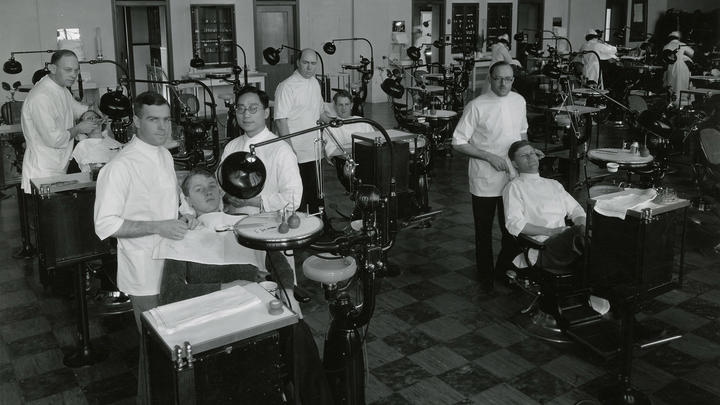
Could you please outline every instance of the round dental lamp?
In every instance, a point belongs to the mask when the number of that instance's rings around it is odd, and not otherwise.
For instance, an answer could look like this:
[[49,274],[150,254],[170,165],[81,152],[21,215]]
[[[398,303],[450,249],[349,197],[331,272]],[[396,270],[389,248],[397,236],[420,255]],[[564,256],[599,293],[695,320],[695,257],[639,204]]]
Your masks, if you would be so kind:
[[129,141],[127,133],[127,128],[130,124],[130,120],[123,120],[132,116],[132,104],[129,98],[123,94],[121,86],[115,90],[108,88],[106,93],[100,98],[99,109],[102,113],[108,116],[111,120],[110,128],[115,138],[118,142],[125,143]]
[[45,76],[49,74],[50,72],[48,68],[48,63],[45,63],[45,64],[44,68],[35,71],[32,77],[32,82],[33,86],[35,84]]
[[407,48],[406,53],[409,58],[414,62],[416,62],[420,60],[421,56],[421,52],[420,48],[414,46],[410,46],[412,47]]
[[204,60],[200,57],[198,53],[195,53],[193,57],[190,61],[190,66],[194,68],[201,68],[205,66],[205,64]]
[[8,74],[17,74],[21,72],[22,71],[22,67],[21,63],[16,60],[14,56],[12,56],[9,60],[4,63],[3,67],[3,71]]

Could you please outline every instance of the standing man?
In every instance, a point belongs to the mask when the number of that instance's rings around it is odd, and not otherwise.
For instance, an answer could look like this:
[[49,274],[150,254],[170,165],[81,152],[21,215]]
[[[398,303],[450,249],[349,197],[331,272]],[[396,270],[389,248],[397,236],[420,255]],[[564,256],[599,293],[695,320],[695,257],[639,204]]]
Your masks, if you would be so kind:
[[589,29],[585,37],[586,41],[580,48],[580,52],[587,52],[582,54],[583,70],[583,75],[588,85],[596,85],[603,89],[603,78],[601,75],[601,62],[605,69],[609,66],[607,61],[617,59],[617,48],[601,40],[598,32],[594,29]]
[[[239,208],[245,206],[255,206],[267,212],[280,210],[289,204],[288,208],[293,207],[297,210],[300,206],[301,199],[303,195],[303,183],[301,179],[296,158],[291,147],[286,142],[277,142],[257,148],[255,152],[266,168],[267,175],[263,189],[258,196],[245,200],[240,199],[226,194],[224,198],[232,207]],[[278,137],[266,128],[265,121],[269,115],[269,98],[265,92],[252,86],[245,86],[238,94],[236,101],[236,117],[238,125],[242,128],[245,134],[234,139],[227,144],[222,155],[221,162],[230,154],[240,151],[249,152],[249,145],[277,138]]]
[[[153,248],[160,237],[178,240],[183,238],[188,229],[194,225],[183,219],[178,219],[179,194],[173,160],[168,150],[163,146],[168,140],[171,130],[171,117],[168,102],[160,95],[154,92],[143,92],[135,98],[133,107],[136,136],[100,171],[97,182],[94,212],[95,232],[101,240],[111,237],[117,238],[117,283],[119,290],[130,296],[137,325],[139,331],[141,313],[157,306],[164,260],[157,260],[152,257]],[[145,369],[144,346],[141,338],[138,384],[139,403],[149,403],[149,394]]]
[[[296,64],[297,68],[292,75],[278,85],[275,95],[275,106],[274,119],[277,125],[279,135],[284,136],[288,134],[316,126],[319,119],[327,120],[324,111],[324,101],[321,94],[320,85],[315,76],[318,61],[316,53],[313,49],[303,49]],[[301,207],[309,206],[310,211],[316,212],[321,204],[318,193],[316,162],[316,145],[315,140],[318,136],[318,130],[291,139],[291,144],[296,154],[303,185],[303,193]]]
[[91,119],[84,120],[75,125],[74,121],[88,110],[88,106],[76,101],[68,89],[75,81],[80,71],[78,59],[71,50],[57,50],[52,56],[48,68],[51,72],[44,77],[32,88],[23,104],[21,116],[21,123],[26,145],[22,171],[22,188],[27,195],[31,193],[30,179],[61,175],[66,174],[75,141],[79,135],[94,131],[98,125]]
[[680,41],[681,35],[679,31],[673,31],[668,36],[668,42],[663,48],[663,53],[669,53],[675,55],[673,63],[669,64],[664,75],[664,85],[670,88],[670,92],[673,96],[672,100],[673,104],[677,106],[681,102],[680,97],[680,92],[689,88],[691,74],[687,62],[692,62],[694,51],[691,47]]
[[[525,139],[528,126],[525,101],[521,95],[510,91],[514,78],[511,64],[502,61],[492,65],[489,71],[490,91],[477,97],[468,104],[454,132],[452,143],[455,150],[469,157],[468,175],[472,200],[476,239],[476,263],[479,281],[482,289],[487,292],[492,291],[496,267],[509,267],[512,259],[513,251],[513,240],[507,231],[503,214],[502,191],[508,181],[514,174],[514,170],[507,156],[510,145],[517,140]],[[502,234],[502,248],[497,260],[497,265],[493,265],[492,224],[497,209],[498,220]]]

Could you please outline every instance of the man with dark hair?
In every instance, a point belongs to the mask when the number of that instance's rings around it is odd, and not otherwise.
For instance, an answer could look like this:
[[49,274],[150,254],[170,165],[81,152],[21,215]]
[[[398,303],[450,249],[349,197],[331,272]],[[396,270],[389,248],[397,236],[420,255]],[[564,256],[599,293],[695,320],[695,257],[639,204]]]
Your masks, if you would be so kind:
[[[251,206],[259,208],[265,211],[276,211],[282,209],[287,205],[299,210],[303,191],[303,183],[301,179],[296,157],[291,147],[285,142],[276,142],[256,149],[256,154],[266,167],[267,175],[263,189],[258,196],[248,199],[241,199],[225,194],[225,201],[230,205],[236,208]],[[236,101],[236,119],[238,124],[243,130],[245,134],[234,139],[226,145],[221,158],[221,162],[229,155],[235,152],[242,151],[249,152],[249,145],[277,138],[278,137],[266,128],[266,120],[270,113],[268,97],[265,92],[251,86],[245,86],[238,94]]]
[[[525,263],[524,256],[518,256],[513,263],[518,267],[526,267],[539,260],[543,268],[560,270],[568,267],[580,257],[584,250],[584,227],[586,216],[585,212],[575,199],[557,181],[540,177],[538,152],[525,139],[512,143],[507,154],[519,175],[505,186],[503,193],[505,224],[508,232],[515,236],[523,233],[545,244],[538,260],[538,251],[531,252],[530,259],[533,263]],[[573,226],[566,226],[566,218],[572,220]]]
[[[297,68],[292,75],[280,83],[276,89],[274,119],[277,126],[278,134],[282,136],[316,126],[319,119],[327,120],[324,111],[324,103],[319,83],[315,76],[318,61],[316,52],[312,49],[303,49],[296,64]],[[315,212],[321,204],[318,194],[315,145],[314,141],[319,133],[315,131],[292,138],[290,142],[297,156],[303,187],[302,206],[308,205],[311,211]]]
[[[507,150],[513,142],[525,138],[528,126],[525,101],[521,95],[510,91],[514,78],[511,65],[501,61],[492,65],[489,71],[490,91],[479,96],[467,104],[454,132],[452,143],[455,150],[469,156],[469,167],[468,171],[475,226],[476,248],[476,263],[479,281],[483,290],[487,292],[492,291],[495,275],[495,267],[499,267],[504,275],[504,268],[511,266],[513,240],[505,228],[503,210],[502,191],[505,185],[514,174],[514,170],[507,157]],[[495,266],[493,262],[492,233],[492,223],[497,209],[499,213],[498,220],[502,234],[502,248]]]
[[70,161],[75,139],[82,135],[93,131],[97,126],[95,120],[83,120],[75,124],[75,120],[89,108],[74,99],[68,88],[72,86],[79,73],[79,63],[75,54],[68,50],[59,50],[54,53],[48,66],[50,73],[44,77],[32,88],[23,104],[21,116],[21,123],[26,145],[22,171],[22,188],[27,195],[31,193],[30,179],[62,175],[66,173]]
[[[178,220],[179,192],[172,156],[164,146],[170,136],[171,130],[170,106],[162,96],[153,92],[145,92],[136,96],[134,103],[134,114],[133,121],[137,132],[133,138],[100,172],[97,180],[94,212],[95,232],[101,240],[111,237],[117,238],[117,285],[120,290],[130,296],[139,331],[141,313],[157,306],[164,260],[153,260],[153,249],[160,237],[181,240],[188,230],[196,225],[196,221],[191,221],[186,217]],[[145,403],[149,398],[144,363],[143,338],[141,344],[138,384],[139,403]]]

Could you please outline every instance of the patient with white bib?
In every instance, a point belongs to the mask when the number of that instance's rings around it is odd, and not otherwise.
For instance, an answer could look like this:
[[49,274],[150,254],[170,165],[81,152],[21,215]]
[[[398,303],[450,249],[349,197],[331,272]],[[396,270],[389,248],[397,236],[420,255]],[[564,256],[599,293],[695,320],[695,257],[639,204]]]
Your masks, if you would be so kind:
[[[294,281],[294,270],[282,252],[264,252],[244,247],[237,242],[232,231],[232,225],[245,216],[227,214],[221,210],[222,201],[220,188],[214,175],[205,169],[198,168],[191,171],[183,181],[181,186],[185,199],[186,210],[194,211],[199,224],[195,229],[188,231],[183,240],[172,240],[163,238],[154,248],[153,257],[157,259],[166,259],[161,283],[160,304],[166,304],[198,296],[234,286],[263,281],[268,274],[268,269],[273,269],[272,273],[275,281],[286,289],[291,300]],[[248,207],[256,212],[243,212],[244,215],[257,213],[258,209],[254,207]],[[299,312],[299,306],[293,301],[293,309]]]

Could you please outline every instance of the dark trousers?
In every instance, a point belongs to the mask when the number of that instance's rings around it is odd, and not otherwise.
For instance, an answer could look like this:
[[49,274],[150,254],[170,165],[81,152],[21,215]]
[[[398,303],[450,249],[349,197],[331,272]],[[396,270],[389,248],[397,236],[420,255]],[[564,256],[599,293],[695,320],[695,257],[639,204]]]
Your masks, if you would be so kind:
[[[514,240],[505,227],[504,209],[502,197],[480,197],[472,195],[472,203],[475,228],[476,254],[476,263],[479,281],[483,287],[491,287],[495,278],[502,277],[502,274],[495,274],[495,268],[503,272],[510,267],[513,258],[517,251]],[[493,220],[497,210],[498,223],[502,233],[501,248],[496,264],[494,262],[492,236]]]
[[571,267],[578,258],[583,254],[585,245],[585,227],[582,225],[575,225],[566,229],[560,233],[552,236],[544,242],[545,248],[540,251],[540,263],[542,268],[551,269],[565,269]]
[[308,205],[310,213],[315,213],[322,204],[322,200],[318,196],[317,170],[315,161],[308,162],[299,164],[299,170],[303,186],[303,191],[301,203],[299,209],[304,212]]

